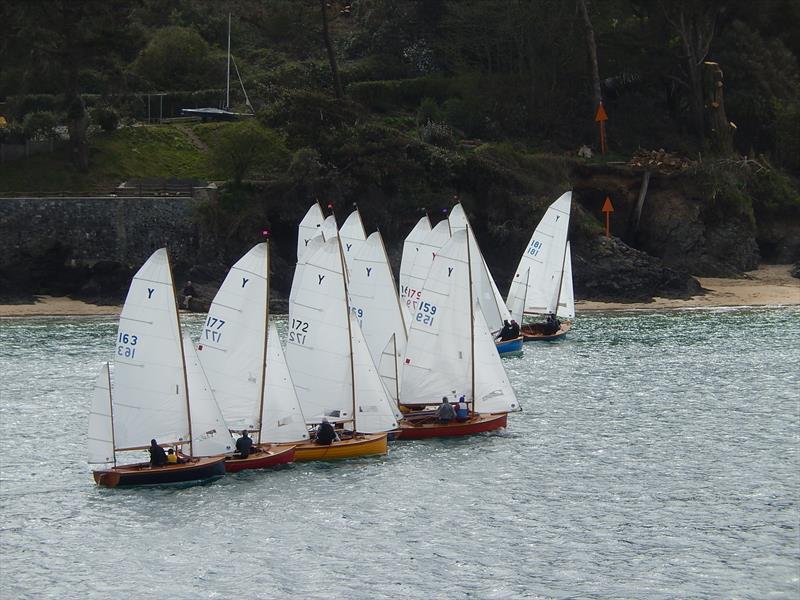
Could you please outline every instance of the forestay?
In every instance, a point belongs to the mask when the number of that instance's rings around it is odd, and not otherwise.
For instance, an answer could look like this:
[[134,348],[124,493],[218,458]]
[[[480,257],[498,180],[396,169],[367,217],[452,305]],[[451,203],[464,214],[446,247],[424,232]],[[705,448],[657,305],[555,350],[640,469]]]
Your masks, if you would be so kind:
[[192,430],[192,451],[195,456],[211,456],[229,453],[233,452],[235,444],[226,425],[222,414],[216,402],[207,378],[204,372],[194,345],[190,337],[185,335],[183,342],[186,364],[186,375],[187,379]]
[[544,314],[556,312],[556,303],[564,269],[567,237],[571,204],[571,192],[567,192],[549,207],[533,234],[516,270],[508,295],[508,304],[512,317],[521,322],[523,314]]
[[156,251],[139,270],[134,277],[121,313],[116,343],[114,376],[115,382],[112,398],[116,449],[147,447],[153,437],[164,445],[189,440],[187,402],[184,383],[184,368],[178,319],[172,277],[166,250],[162,248]]
[[486,263],[465,213],[460,203],[454,206],[449,217],[451,232],[469,228],[469,239],[471,260],[473,295],[484,315],[491,332],[498,332],[504,327],[504,322],[511,319],[510,314],[505,302],[502,298]]
[[297,254],[297,259],[300,260],[310,241],[322,233],[322,225],[325,219],[323,213],[319,204],[315,202],[309,209],[301,221],[298,227]]
[[255,246],[233,265],[214,298],[200,336],[199,354],[202,364],[228,428],[237,431],[243,430],[256,431],[261,427],[260,416],[266,346],[269,260],[268,244],[260,243]]
[[95,383],[91,408],[89,417],[88,438],[88,462],[96,464],[115,462],[113,438],[113,426],[111,412],[110,380],[109,363],[103,363]]
[[[422,232],[423,226],[415,235],[415,239],[409,242],[408,237],[404,244],[403,259],[401,266],[399,285],[400,297],[401,301],[411,316],[416,314],[422,288],[428,275],[434,258],[438,252],[450,238],[450,226],[448,220],[444,219],[423,236]],[[402,270],[405,264],[406,271]]]

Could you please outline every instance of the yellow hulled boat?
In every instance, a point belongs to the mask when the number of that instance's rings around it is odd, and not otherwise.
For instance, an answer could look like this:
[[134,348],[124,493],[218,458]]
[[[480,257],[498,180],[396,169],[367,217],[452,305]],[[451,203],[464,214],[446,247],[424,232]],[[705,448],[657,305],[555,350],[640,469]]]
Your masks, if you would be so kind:
[[310,441],[300,443],[295,446],[295,462],[301,462],[319,460],[326,461],[388,454],[388,433],[376,433],[374,434],[357,434],[355,438],[336,441],[329,445],[323,445]]

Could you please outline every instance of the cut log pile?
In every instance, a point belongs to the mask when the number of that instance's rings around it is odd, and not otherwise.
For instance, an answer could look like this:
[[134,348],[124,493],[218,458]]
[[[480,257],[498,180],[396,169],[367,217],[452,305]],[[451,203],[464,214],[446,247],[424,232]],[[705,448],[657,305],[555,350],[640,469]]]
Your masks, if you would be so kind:
[[682,171],[695,165],[695,161],[669,153],[662,148],[658,150],[650,150],[638,149],[627,163],[629,167],[669,173]]

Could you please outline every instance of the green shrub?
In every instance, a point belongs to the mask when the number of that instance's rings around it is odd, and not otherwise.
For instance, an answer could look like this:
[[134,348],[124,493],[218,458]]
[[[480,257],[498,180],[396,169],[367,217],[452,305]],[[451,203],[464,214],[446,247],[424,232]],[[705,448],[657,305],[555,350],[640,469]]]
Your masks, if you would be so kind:
[[34,141],[46,140],[55,137],[55,128],[58,124],[55,114],[48,111],[32,112],[26,115],[23,122],[23,131],[26,139]]
[[437,102],[432,98],[428,97],[423,99],[417,111],[417,124],[424,125],[430,122],[437,122],[442,120],[442,112]]
[[102,130],[108,132],[116,130],[119,124],[119,115],[116,110],[108,106],[97,106],[91,110],[91,114],[92,120],[98,124]]
[[237,188],[246,176],[257,171],[262,175],[281,171],[286,168],[290,157],[289,152],[281,136],[275,132],[262,126],[256,120],[245,120],[217,128],[210,140],[209,164],[213,171],[233,180]]

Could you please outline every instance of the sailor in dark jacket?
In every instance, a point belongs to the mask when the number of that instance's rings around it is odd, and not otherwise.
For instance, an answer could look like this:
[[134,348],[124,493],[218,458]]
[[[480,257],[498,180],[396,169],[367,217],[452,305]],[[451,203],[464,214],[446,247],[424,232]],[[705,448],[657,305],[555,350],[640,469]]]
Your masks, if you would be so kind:
[[237,452],[241,455],[241,458],[247,458],[251,453],[253,444],[252,440],[248,435],[247,430],[242,430],[241,436],[236,442],[236,448]]
[[499,334],[500,341],[505,341],[513,339],[518,336],[512,335],[512,327],[508,320],[504,320],[504,325]]
[[164,449],[160,447],[155,439],[151,439],[151,444],[149,448],[150,458],[150,462],[151,466],[164,466],[167,462],[167,457]]
[[328,422],[327,418],[323,417],[322,421],[319,425],[316,432],[316,442],[325,445],[330,445],[333,441],[337,439],[337,435],[332,425]]

